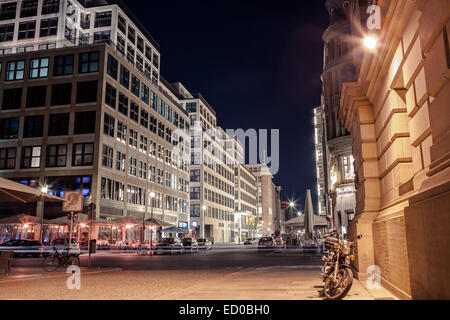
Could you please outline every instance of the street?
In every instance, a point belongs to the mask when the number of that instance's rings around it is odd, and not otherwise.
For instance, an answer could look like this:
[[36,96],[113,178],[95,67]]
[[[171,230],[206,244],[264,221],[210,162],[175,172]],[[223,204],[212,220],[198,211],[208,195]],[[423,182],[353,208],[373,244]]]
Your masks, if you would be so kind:
[[[315,253],[302,253],[298,251],[291,251],[258,253],[255,248],[232,247],[215,247],[212,251],[180,255],[138,256],[134,253],[121,253],[101,252],[92,256],[89,269],[86,255],[81,256],[81,290],[68,290],[66,283],[69,276],[61,269],[54,273],[45,273],[40,267],[41,259],[37,258],[14,259],[11,277],[0,277],[0,299],[99,299],[103,300],[122,299],[159,300],[321,300],[322,283],[320,277],[320,255]],[[355,278],[352,289],[346,299],[393,299],[392,295],[381,289],[377,292],[369,291]]]

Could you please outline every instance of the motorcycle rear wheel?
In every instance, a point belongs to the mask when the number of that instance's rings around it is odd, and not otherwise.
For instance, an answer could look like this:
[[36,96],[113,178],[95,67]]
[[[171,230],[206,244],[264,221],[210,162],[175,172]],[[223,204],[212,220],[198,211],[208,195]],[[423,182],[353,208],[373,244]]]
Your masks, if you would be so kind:
[[338,271],[337,279],[337,283],[333,283],[333,275],[330,275],[326,280],[324,286],[324,293],[325,297],[329,300],[340,300],[344,298],[348,293],[352,287],[353,279],[353,273],[351,269],[347,268],[343,268]]

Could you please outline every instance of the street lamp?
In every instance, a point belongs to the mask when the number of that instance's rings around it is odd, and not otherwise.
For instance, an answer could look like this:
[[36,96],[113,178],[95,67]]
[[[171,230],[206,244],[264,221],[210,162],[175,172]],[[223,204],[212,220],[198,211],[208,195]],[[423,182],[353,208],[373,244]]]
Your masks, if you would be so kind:
[[374,36],[368,35],[365,38],[364,36],[363,43],[364,45],[368,50],[373,51],[376,49],[378,42],[378,41]]
[[[150,192],[151,211],[151,218],[153,221],[153,206],[154,198],[156,197],[155,192]],[[153,225],[150,229],[150,253],[153,254],[152,246],[153,240]]]
[[[43,218],[44,214],[42,210],[41,212],[42,216],[41,218],[40,231],[40,242],[43,243],[43,231],[44,233],[43,226]],[[41,193],[46,194],[48,193],[48,187],[49,186],[45,185],[41,188]]]
[[205,236],[205,213],[207,208],[206,205],[203,205],[202,208],[201,226],[201,231],[200,229],[201,235],[201,237],[204,238]]

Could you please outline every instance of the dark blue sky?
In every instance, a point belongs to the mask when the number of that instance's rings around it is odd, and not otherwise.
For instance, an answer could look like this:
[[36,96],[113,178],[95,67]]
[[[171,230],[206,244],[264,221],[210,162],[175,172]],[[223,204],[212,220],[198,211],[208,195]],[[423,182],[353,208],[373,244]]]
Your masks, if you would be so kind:
[[280,129],[280,170],[275,179],[275,183],[283,187],[285,197],[295,195],[300,201],[302,208],[305,190],[309,188],[316,194],[315,167],[313,137],[313,107],[320,105],[321,85],[320,78],[323,60],[322,34],[328,25],[328,17],[323,0],[268,1],[242,0],[216,1],[212,0],[158,1],[125,0],[126,3],[161,46],[161,75],[170,82],[180,81],[192,92],[200,92],[217,112],[218,124],[224,128]]

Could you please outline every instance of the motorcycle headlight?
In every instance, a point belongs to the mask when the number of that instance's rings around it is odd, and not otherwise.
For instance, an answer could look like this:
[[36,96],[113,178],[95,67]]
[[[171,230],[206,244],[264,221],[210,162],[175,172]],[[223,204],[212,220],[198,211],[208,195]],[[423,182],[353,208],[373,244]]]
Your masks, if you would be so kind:
[[350,250],[351,250],[350,246],[346,245],[345,245],[342,250],[342,251],[344,255],[348,255],[350,254]]

